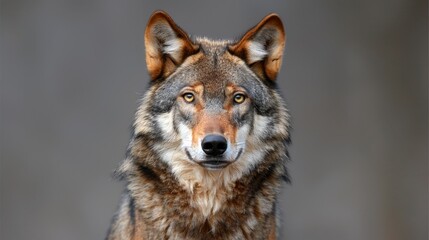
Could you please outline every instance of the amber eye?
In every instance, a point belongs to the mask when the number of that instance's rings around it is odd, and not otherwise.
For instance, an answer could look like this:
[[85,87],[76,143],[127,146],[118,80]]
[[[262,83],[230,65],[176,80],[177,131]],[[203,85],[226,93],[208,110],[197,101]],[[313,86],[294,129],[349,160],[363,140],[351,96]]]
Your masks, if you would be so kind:
[[191,93],[185,93],[184,95],[183,93],[183,98],[187,103],[191,103],[193,102],[195,98],[193,94]]
[[235,94],[234,97],[234,102],[238,104],[240,104],[244,102],[245,98],[246,97],[242,94]]

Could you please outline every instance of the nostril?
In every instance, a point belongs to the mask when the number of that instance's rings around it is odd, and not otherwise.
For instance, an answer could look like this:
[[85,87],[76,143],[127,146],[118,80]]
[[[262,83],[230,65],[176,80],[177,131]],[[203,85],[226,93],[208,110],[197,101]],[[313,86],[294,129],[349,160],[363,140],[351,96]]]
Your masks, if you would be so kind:
[[205,142],[207,143],[203,143],[203,149],[205,149],[209,150],[213,149],[213,143],[209,142]]
[[224,136],[213,134],[209,135],[207,135],[203,140],[201,144],[202,144],[202,148],[204,152],[208,155],[213,156],[221,155],[222,154],[226,151],[227,147],[227,141]]
[[225,151],[227,147],[227,144],[222,142],[220,143],[218,143],[217,148],[220,150],[224,150]]

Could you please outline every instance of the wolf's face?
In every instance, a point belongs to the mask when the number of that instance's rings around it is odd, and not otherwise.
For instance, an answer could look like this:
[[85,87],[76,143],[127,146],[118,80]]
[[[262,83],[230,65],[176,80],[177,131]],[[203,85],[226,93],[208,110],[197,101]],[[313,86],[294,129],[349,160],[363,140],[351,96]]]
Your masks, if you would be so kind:
[[[177,104],[173,116],[170,120],[177,124],[178,135],[182,141],[182,148],[185,152],[189,160],[193,161],[204,167],[212,169],[221,168],[235,161],[239,158],[245,147],[246,140],[248,136],[251,122],[251,105],[248,93],[244,88],[234,84],[218,74],[214,73],[218,77],[212,77],[210,81],[198,80],[187,86],[182,89],[177,96]],[[210,76],[204,76],[206,79]]]
[[172,134],[176,130],[177,136],[181,141],[181,148],[189,160],[199,164],[204,167],[212,169],[222,168],[236,161],[246,149],[246,142],[255,123],[256,107],[255,103],[263,92],[268,93],[263,84],[244,67],[233,60],[237,60],[228,52],[223,44],[216,46],[206,46],[203,41],[199,41],[203,53],[196,57],[197,61],[178,69],[176,73],[166,80],[174,84],[180,84],[175,91],[167,90],[172,104],[170,111],[171,115],[163,120],[172,122],[163,126],[171,126],[171,129],[161,128],[162,132]]
[[153,135],[155,140],[152,147],[174,171],[180,171],[183,166],[213,170],[220,170],[230,168],[242,172],[262,161],[265,153],[273,150],[276,146],[269,142],[273,140],[288,140],[288,114],[276,90],[274,81],[280,68],[285,40],[285,36],[281,20],[275,15],[269,15],[256,26],[247,32],[239,42],[213,41],[205,39],[196,39],[192,41],[185,32],[176,25],[169,16],[162,12],[157,12],[151,18],[145,33],[146,59],[149,72],[152,78],[152,86],[145,96],[137,113],[137,118],[134,126],[136,133]]

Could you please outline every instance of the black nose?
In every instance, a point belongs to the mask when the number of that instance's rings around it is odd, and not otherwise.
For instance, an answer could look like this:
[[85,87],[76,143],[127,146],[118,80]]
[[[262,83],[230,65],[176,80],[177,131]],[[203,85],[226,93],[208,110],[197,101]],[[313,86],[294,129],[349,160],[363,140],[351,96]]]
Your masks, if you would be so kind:
[[227,147],[227,141],[223,136],[219,135],[211,134],[212,135],[207,135],[203,140],[201,144],[202,144],[202,148],[204,152],[208,155],[213,156],[217,156],[222,154],[226,151]]

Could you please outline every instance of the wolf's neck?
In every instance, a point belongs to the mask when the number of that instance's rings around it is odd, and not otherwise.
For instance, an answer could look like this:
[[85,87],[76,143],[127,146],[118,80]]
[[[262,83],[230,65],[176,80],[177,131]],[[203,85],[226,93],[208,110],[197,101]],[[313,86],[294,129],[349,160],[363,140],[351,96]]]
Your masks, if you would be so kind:
[[[231,203],[236,207],[240,204],[242,209],[249,199],[253,198],[262,191],[267,199],[265,208],[270,208],[275,199],[276,194],[281,182],[281,171],[282,167],[280,162],[271,162],[270,164],[262,165],[255,167],[250,173],[238,172],[237,166],[233,165],[221,170],[208,170],[190,163],[185,164],[181,167],[180,171],[176,169],[173,174],[166,165],[162,168],[156,168],[142,164],[134,167],[135,170],[132,177],[139,180],[137,185],[128,186],[133,195],[140,195],[148,196],[151,202],[155,198],[154,195],[159,195],[159,199],[172,198],[186,204],[188,208],[205,219],[224,211],[231,207]],[[138,182],[134,180],[129,183],[135,183]]]

